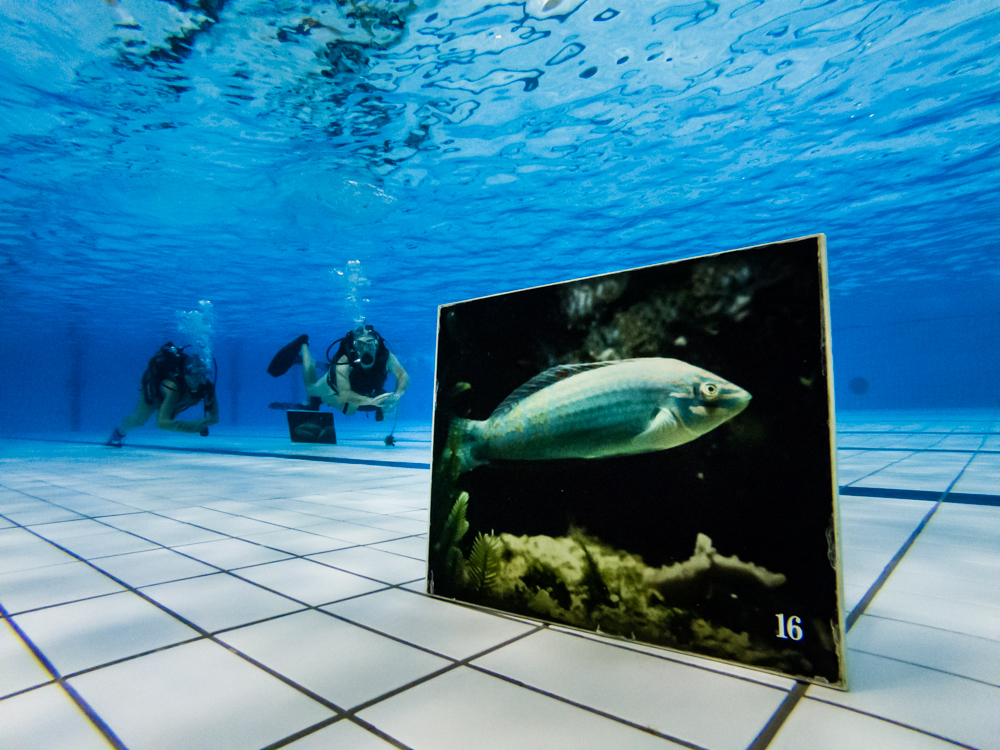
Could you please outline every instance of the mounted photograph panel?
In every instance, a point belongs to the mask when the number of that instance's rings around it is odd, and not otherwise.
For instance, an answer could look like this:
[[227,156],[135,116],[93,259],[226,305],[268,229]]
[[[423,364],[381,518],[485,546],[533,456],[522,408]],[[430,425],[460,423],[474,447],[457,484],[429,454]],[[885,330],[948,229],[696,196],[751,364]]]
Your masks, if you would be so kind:
[[640,643],[675,649],[846,689],[840,583],[825,237],[819,235],[443,305],[439,308],[427,591],[437,596]]

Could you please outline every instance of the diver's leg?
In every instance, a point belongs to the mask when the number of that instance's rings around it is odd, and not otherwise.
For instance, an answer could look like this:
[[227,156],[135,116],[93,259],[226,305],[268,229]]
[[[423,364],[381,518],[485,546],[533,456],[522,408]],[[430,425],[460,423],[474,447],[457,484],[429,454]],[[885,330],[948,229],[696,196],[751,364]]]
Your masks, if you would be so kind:
[[120,425],[114,430],[106,444],[115,447],[122,447],[123,441],[127,433],[131,430],[146,423],[155,410],[154,406],[148,404],[140,392],[138,404],[131,414],[125,417]]
[[274,377],[279,377],[285,374],[292,366],[295,362],[298,356],[300,347],[304,344],[308,342],[308,335],[304,334],[288,344],[281,348],[271,361],[266,371]]
[[126,435],[130,430],[145,424],[156,410],[154,406],[147,403],[141,395],[139,401],[134,411],[123,420],[118,430]]
[[303,376],[309,401],[308,410],[318,410],[320,402],[339,410],[343,409],[344,403],[337,393],[331,388],[326,374],[317,376],[315,363],[307,346],[302,346]]
[[307,388],[314,385],[317,379],[316,370],[316,364],[311,354],[308,343],[303,343],[301,347],[302,367],[303,377],[304,383]]

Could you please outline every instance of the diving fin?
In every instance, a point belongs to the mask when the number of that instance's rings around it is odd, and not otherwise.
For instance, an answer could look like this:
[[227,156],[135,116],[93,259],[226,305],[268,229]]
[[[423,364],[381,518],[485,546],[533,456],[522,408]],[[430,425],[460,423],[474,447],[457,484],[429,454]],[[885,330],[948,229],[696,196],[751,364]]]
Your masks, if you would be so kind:
[[302,345],[308,343],[308,335],[303,334],[279,350],[272,360],[267,369],[268,374],[274,377],[279,377],[287,372],[295,362],[299,354]]

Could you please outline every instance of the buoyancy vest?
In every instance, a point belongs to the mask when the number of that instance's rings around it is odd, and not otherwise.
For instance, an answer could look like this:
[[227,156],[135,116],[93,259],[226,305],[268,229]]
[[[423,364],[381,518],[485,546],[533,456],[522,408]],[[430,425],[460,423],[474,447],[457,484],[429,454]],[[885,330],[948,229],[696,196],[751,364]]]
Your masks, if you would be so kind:
[[[339,346],[335,355],[330,361],[331,366],[327,374],[327,384],[337,394],[336,373],[337,367],[349,367],[348,376],[351,390],[359,395],[370,398],[385,392],[384,387],[388,374],[387,363],[390,352],[383,338],[371,326],[365,326],[378,340],[374,363],[368,368],[363,368],[358,361],[358,354],[354,346],[354,332],[352,331],[339,340]],[[341,358],[347,356],[347,363],[340,363]]]

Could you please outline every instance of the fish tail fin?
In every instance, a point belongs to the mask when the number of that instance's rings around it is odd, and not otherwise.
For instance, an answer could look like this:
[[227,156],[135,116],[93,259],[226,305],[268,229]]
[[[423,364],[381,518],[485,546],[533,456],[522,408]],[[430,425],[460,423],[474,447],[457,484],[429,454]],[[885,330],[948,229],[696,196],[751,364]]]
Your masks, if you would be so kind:
[[456,474],[464,473],[489,462],[476,457],[474,449],[478,442],[481,422],[457,418],[452,420],[449,430],[448,440],[443,455],[443,459],[446,464],[453,461],[457,461],[457,469]]

